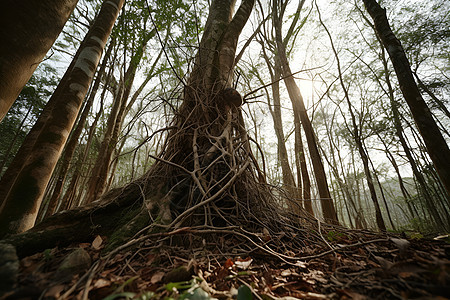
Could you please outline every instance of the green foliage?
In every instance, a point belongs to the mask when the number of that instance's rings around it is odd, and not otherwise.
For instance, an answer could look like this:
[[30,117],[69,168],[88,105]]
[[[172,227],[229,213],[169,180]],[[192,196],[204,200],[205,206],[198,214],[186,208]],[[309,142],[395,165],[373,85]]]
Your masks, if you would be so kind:
[[56,70],[46,64],[42,64],[35,72],[29,81],[23,89],[7,114],[0,124],[0,165],[3,165],[3,170],[0,170],[0,175],[4,171],[11,161],[25,137],[28,131],[37,119],[47,100],[51,95],[57,84]]
[[238,291],[237,300],[252,300],[253,298],[252,292],[251,291],[249,287],[245,285],[241,285],[238,289]]
[[348,237],[344,234],[340,232],[333,231],[329,231],[327,234],[327,237],[328,241],[333,242],[337,241],[338,242],[342,240],[347,238]]
[[207,293],[199,286],[199,278],[194,278],[189,281],[168,283],[165,288],[168,292],[172,292],[172,295],[170,297],[166,298],[167,300],[172,299],[177,299],[182,300],[186,299],[193,300],[213,300],[216,298],[213,298]]

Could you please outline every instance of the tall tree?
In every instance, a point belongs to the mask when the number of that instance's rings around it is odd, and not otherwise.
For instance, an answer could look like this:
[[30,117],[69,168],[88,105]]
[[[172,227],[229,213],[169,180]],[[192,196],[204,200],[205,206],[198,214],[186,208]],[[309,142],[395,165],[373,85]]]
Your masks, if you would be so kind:
[[97,77],[93,85],[89,96],[84,107],[77,124],[72,133],[67,143],[61,158],[62,162],[61,167],[58,173],[54,189],[53,189],[49,200],[47,209],[45,213],[45,217],[52,215],[55,211],[58,204],[58,201],[62,192],[66,177],[79,139],[87,121],[88,115],[94,102],[94,99],[102,79],[104,75],[107,63],[110,58],[114,43],[111,42],[103,58],[103,61],[99,70],[97,73]]
[[351,117],[351,129],[349,130],[354,140],[362,161],[367,182],[371,198],[375,208],[376,223],[380,231],[386,231],[386,227],[382,216],[380,207],[376,192],[372,174],[369,165],[370,159],[364,145],[364,140],[361,134],[362,129],[358,125],[355,112],[354,111],[347,88],[344,82],[340,60],[331,35],[327,27],[322,20],[319,8],[315,0],[315,3],[318,13],[320,23],[324,28],[329,38],[332,50],[336,59],[339,81],[344,94],[345,99],[347,103],[349,112]]
[[95,21],[81,46],[82,48],[74,64],[73,69],[69,70],[70,74],[67,81],[63,81],[64,86],[60,91],[54,105],[51,116],[44,125],[32,149],[31,154],[18,175],[7,196],[0,213],[0,236],[10,233],[17,233],[25,231],[33,226],[48,182],[77,116],[83,100],[87,92],[107,41],[124,0],[117,0],[113,1],[105,1]]
[[21,1],[9,0],[2,1],[2,8],[0,14],[0,39],[3,41],[0,45],[0,123],[24,86],[28,81],[36,68],[43,59],[46,54],[55,41],[76,5],[79,0],[49,0],[41,1],[25,0]]
[[89,203],[95,200],[104,192],[110,168],[111,159],[117,144],[127,110],[133,103],[129,103],[129,98],[138,67],[144,55],[146,46],[148,42],[155,34],[155,29],[144,34],[143,40],[138,42],[137,49],[131,58],[130,63],[124,75],[119,84],[119,88],[114,98],[111,112],[107,122],[107,125],[97,159],[93,168],[91,180],[90,179],[85,202]]
[[[337,215],[334,206],[333,200],[330,193],[323,164],[317,143],[317,140],[310,120],[307,114],[302,95],[296,83],[289,65],[287,57],[286,50],[282,35],[282,19],[286,5],[281,1],[273,1],[273,18],[278,54],[281,62],[282,72],[285,84],[294,109],[294,114],[298,115],[304,129],[315,176],[324,218],[329,222],[334,223],[338,223]],[[304,3],[304,0],[299,3]]]
[[450,193],[450,150],[437,125],[415,82],[408,59],[400,42],[396,37],[391,28],[386,15],[386,10],[379,5],[376,0],[363,0],[367,10],[374,22],[374,30],[381,40],[388,53],[394,67],[402,93],[411,111],[413,117],[426,146],[428,152],[438,174],[449,195]]
[[[252,218],[259,224],[258,220],[253,217],[265,204],[268,196],[265,189],[254,188],[255,184],[264,179],[258,168],[252,168],[257,165],[249,149],[248,139],[239,107],[242,103],[242,98],[236,90],[230,88],[232,79],[235,53],[239,36],[250,14],[254,4],[253,0],[243,0],[233,16],[235,1],[225,0],[216,0],[211,3],[208,18],[191,74],[184,88],[182,101],[169,132],[161,154],[155,158],[156,162],[144,177],[120,189],[113,190],[102,197],[105,210],[96,208],[93,214],[89,212],[92,206],[77,210],[75,218],[58,229],[59,234],[47,235],[51,230],[39,239],[39,248],[60,239],[62,234],[68,241],[92,235],[98,229],[113,232],[111,247],[140,230],[148,222],[156,219],[158,223],[171,222],[171,226],[177,227],[187,220],[197,224],[226,223],[228,218],[241,214],[244,219]],[[115,223],[122,217],[122,207],[130,204],[132,208],[120,224]],[[68,214],[61,214],[47,219],[48,224]],[[191,218],[193,211],[200,209],[200,213]],[[140,201],[144,203],[141,208],[134,205]],[[113,195],[119,196],[115,201],[109,201]],[[109,210],[107,218],[99,216]],[[92,222],[99,225],[93,231]],[[273,210],[265,210],[264,214],[270,214]],[[218,212],[213,216],[212,211]],[[88,217],[91,221],[85,222]]]

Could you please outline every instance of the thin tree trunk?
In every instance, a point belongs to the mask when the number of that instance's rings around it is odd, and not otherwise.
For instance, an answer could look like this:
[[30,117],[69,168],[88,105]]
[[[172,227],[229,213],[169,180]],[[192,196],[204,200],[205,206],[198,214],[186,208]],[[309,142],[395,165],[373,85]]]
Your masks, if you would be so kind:
[[73,155],[78,144],[78,141],[85,126],[89,112],[93,104],[95,96],[99,87],[105,72],[106,66],[113,47],[113,43],[111,43],[103,58],[103,61],[99,70],[97,73],[97,77],[95,81],[87,101],[77,125],[70,138],[65,149],[63,157],[61,158],[62,162],[61,169],[57,180],[49,201],[49,205],[44,217],[45,218],[53,214],[59,202],[69,168],[72,162]]
[[411,111],[413,117],[426,146],[427,150],[439,176],[449,195],[450,193],[450,150],[437,125],[414,80],[410,65],[403,48],[400,42],[392,31],[387,18],[385,10],[378,4],[376,0],[363,0],[366,8],[374,21],[375,31],[380,38],[389,55],[398,78],[400,88],[407,103]]
[[393,230],[396,230],[396,226],[395,226],[391,216],[391,213],[387,202],[386,199],[383,188],[376,172],[376,170],[370,157],[368,157],[373,170],[373,176],[374,176],[379,188],[382,199],[384,204],[386,208],[386,213],[388,217],[389,223],[390,223]]
[[299,117],[296,113],[294,116],[295,134],[295,142],[294,149],[295,147],[296,160],[298,176],[298,187],[302,187],[302,195],[305,209],[314,217],[314,213],[311,198],[311,184],[307,166],[306,161],[305,153],[301,131],[301,126]]
[[351,117],[352,128],[351,133],[363,163],[364,171],[366,177],[367,183],[370,193],[371,198],[374,205],[377,225],[380,231],[386,231],[385,223],[382,217],[381,210],[378,201],[373,181],[372,175],[370,171],[369,164],[369,159],[364,147],[363,141],[360,134],[360,131],[357,124],[356,119],[348,93],[348,91],[344,83],[341,69],[340,62],[337,51],[334,45],[332,37],[328,29],[322,21],[319,9],[316,2],[316,6],[319,16],[319,20],[321,24],[324,28],[329,38],[330,42],[337,64],[338,74],[340,83],[342,88],[344,92],[345,97]]
[[92,80],[106,43],[124,0],[105,1],[96,20],[87,35],[88,37],[73,68],[71,77],[66,84],[62,96],[55,105],[52,117],[44,126],[32,150],[33,154],[25,164],[6,198],[5,204],[0,214],[0,236],[10,233],[17,233],[25,231],[33,226],[48,182],[77,116],[82,102]]
[[391,82],[388,67],[388,63],[385,54],[384,49],[382,49],[381,57],[384,69],[385,79],[388,89],[388,96],[390,101],[396,135],[397,135],[410,165],[419,187],[419,190],[422,191],[425,201],[427,207],[435,223],[438,228],[443,229],[446,227],[435,207],[432,198],[430,194],[424,177],[422,173],[419,169],[417,165],[416,161],[410,148],[405,138],[403,127],[400,118],[400,113],[398,109],[398,104],[395,100],[394,95],[394,91]]
[[[126,115],[127,110],[131,108],[132,103],[127,103],[135,77],[138,66],[143,57],[146,44],[155,34],[155,30],[151,31],[152,32],[147,33],[136,53],[132,56],[130,64],[125,74],[118,92],[115,97],[113,107],[109,116],[105,133],[99,152],[99,154],[93,168],[92,176],[89,184],[84,202],[89,203],[98,198],[105,190],[107,184],[107,180],[110,169],[111,160],[122,128],[123,121]],[[136,100],[137,96],[132,99]]]
[[278,54],[281,62],[283,78],[294,109],[294,113],[298,114],[303,126],[308,144],[309,151],[313,166],[322,209],[325,221],[336,224],[338,223],[337,215],[331,197],[326,179],[326,175],[317,145],[317,142],[311,122],[307,115],[302,96],[298,87],[292,75],[287,59],[285,47],[282,42],[281,29],[281,22],[278,15],[276,3],[274,1],[273,12]]
[[394,168],[395,171],[398,179],[398,183],[406,204],[411,215],[411,218],[414,218],[415,216],[413,209],[412,209],[410,201],[411,201],[411,197],[409,193],[406,188],[397,163],[394,157],[390,151],[389,150],[387,146],[381,138],[380,139],[385,147],[385,152],[387,157],[391,163]]
[[[4,155],[4,159],[2,161],[0,165],[0,174],[1,174],[5,165],[6,165],[9,158],[11,152],[19,136],[19,135],[23,128],[23,126],[30,113],[34,106],[30,106],[27,111],[19,126],[18,126],[15,134],[13,139],[9,144],[7,149]],[[0,206],[1,208],[4,198],[0,198]]]
[[[290,198],[294,199],[298,197],[296,197],[296,193],[294,177],[290,165],[288,155],[286,147],[285,137],[283,128],[281,108],[281,103],[279,87],[280,69],[279,65],[276,61],[273,72],[271,75],[271,79],[273,83],[272,88],[273,108],[269,100],[269,110],[272,116],[275,131],[277,139],[278,158],[281,165],[283,184],[284,188],[288,191]],[[265,56],[267,62],[269,57]],[[268,67],[270,66],[268,63]]]

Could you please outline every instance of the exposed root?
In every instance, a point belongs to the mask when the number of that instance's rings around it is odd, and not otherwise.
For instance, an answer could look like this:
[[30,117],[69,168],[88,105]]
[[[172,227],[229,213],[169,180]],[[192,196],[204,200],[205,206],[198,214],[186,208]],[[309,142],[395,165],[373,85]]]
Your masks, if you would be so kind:
[[[81,209],[83,218],[96,217],[91,219],[93,228],[88,227],[83,234],[88,238],[100,233],[108,236],[105,254],[94,263],[88,272],[84,275],[64,294],[63,298],[69,298],[80,289],[84,290],[81,299],[88,299],[89,291],[95,278],[117,261],[117,254],[133,249],[135,255],[122,267],[133,273],[140,273],[131,266],[133,260],[150,253],[165,254],[170,258],[183,249],[181,257],[186,260],[203,255],[219,260],[239,256],[247,256],[278,261],[288,266],[301,267],[307,261],[331,254],[335,255],[344,249],[364,245],[367,241],[359,242],[358,236],[338,226],[323,223],[304,212],[299,203],[289,199],[282,193],[265,183],[264,169],[260,169],[252,153],[249,140],[246,134],[241,113],[236,101],[230,102],[219,92],[213,95],[203,95],[190,91],[185,98],[169,132],[162,153],[154,157],[155,163],[146,175],[123,188],[111,191],[87,208]],[[329,242],[329,232],[345,232],[346,238],[356,242],[344,247],[333,245]],[[94,213],[111,207],[115,208],[113,221],[101,223],[102,218]],[[60,218],[63,224],[70,211],[61,213],[49,219],[39,228],[44,234],[53,220]],[[386,241],[375,237],[373,242]],[[97,227],[108,230],[100,231]]]

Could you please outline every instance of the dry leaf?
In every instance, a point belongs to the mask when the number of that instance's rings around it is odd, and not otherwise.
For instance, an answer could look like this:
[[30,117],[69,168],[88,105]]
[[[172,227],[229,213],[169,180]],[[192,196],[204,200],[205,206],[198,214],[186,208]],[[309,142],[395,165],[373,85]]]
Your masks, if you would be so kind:
[[298,261],[294,264],[297,266],[301,268],[307,268],[307,264],[306,262]]
[[374,255],[374,257],[384,270],[388,270],[392,267],[393,263],[387,260],[382,257]]
[[164,272],[156,272],[152,277],[150,281],[153,285],[154,284],[161,281],[163,278],[165,274]]
[[249,267],[253,260],[254,259],[250,259],[243,261],[239,260],[235,261],[235,266],[236,264],[237,268],[245,270]]
[[271,239],[270,233],[267,228],[264,227],[263,230],[262,236],[263,240],[267,242],[268,241]]
[[108,286],[112,285],[110,284],[112,283],[108,280],[101,278],[97,280],[94,284],[94,289],[97,289],[102,288]]
[[93,242],[92,243],[92,248],[94,248],[96,250],[100,250],[101,246],[103,242],[103,239],[99,236],[101,235],[97,235]]
[[407,250],[410,245],[410,242],[404,239],[391,238],[391,240],[398,248],[401,252],[403,252]]
[[49,290],[45,293],[44,298],[47,297],[51,297],[57,299],[59,298],[62,291],[64,290],[65,286],[63,285],[57,285],[49,288]]
[[224,265],[224,269],[225,268],[227,269],[233,266],[234,265],[233,260],[229,258],[230,259],[227,259]]

